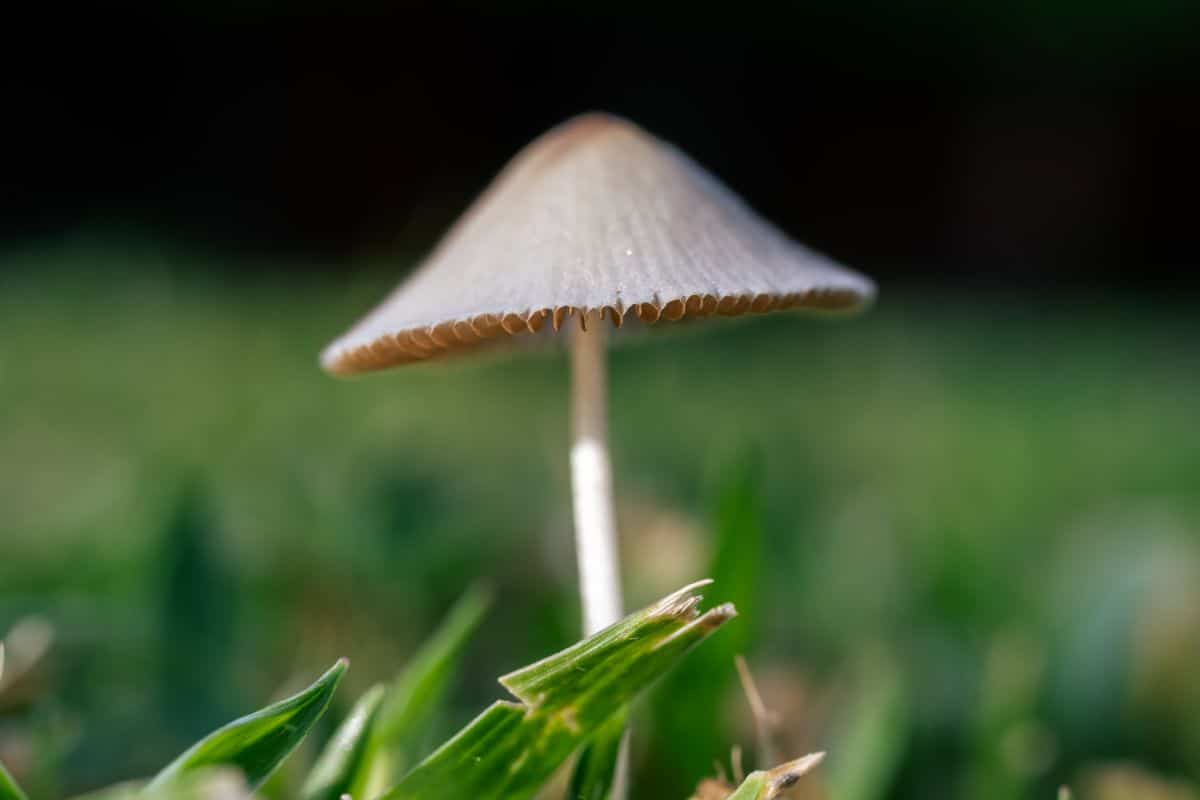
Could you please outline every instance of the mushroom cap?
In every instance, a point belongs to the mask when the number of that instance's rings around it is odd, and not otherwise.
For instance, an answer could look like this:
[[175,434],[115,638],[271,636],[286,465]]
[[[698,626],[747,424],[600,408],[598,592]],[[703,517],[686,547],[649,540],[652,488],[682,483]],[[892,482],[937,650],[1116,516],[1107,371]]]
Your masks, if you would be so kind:
[[556,330],[570,315],[596,313],[618,326],[630,314],[645,322],[715,314],[728,316],[784,309],[854,310],[869,302],[875,292],[872,281],[794,242],[753,212],[743,201],[682,152],[627,121],[607,114],[591,113],[569,120],[536,139],[516,156],[451,229],[425,262],[375,309],[322,352],[322,366],[336,374],[352,374],[444,356],[499,338],[540,330],[547,322]]

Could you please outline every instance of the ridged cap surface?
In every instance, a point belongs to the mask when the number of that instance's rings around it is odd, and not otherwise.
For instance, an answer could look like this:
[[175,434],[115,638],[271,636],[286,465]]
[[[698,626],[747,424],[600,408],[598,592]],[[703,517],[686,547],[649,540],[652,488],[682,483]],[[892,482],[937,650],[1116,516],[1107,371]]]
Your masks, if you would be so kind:
[[596,311],[618,326],[630,314],[646,322],[715,314],[736,315],[794,308],[852,310],[870,301],[875,291],[872,281],[788,239],[682,152],[622,119],[599,113],[573,118],[545,134],[522,150],[455,224],[428,259],[382,303],[322,353],[322,366],[337,374],[357,373],[443,356],[494,339],[559,326],[570,317]]

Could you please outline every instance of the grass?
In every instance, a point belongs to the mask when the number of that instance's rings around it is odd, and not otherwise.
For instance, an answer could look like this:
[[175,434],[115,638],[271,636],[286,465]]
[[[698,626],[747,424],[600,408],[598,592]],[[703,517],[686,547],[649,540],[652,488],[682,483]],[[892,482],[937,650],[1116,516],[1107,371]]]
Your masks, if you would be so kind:
[[[748,446],[756,453],[764,562],[750,654],[789,708],[790,753],[833,747],[824,735],[851,718],[870,654],[880,652],[903,673],[908,719],[882,792],[934,798],[977,785],[1042,796],[1086,764],[1127,757],[1188,781],[1200,779],[1200,696],[1177,641],[1195,642],[1200,545],[1197,324],[1186,298],[972,296],[884,286],[879,308],[845,325],[788,316],[653,331],[613,355],[612,435],[630,604],[644,603],[708,568],[713,500]],[[567,504],[565,359],[558,355],[480,359],[340,383],[317,371],[316,352],[381,294],[393,277],[372,267],[336,279],[281,268],[250,280],[213,266],[219,259],[126,243],[83,241],[2,256],[0,305],[7,345],[0,349],[0,628],[34,612],[55,623],[58,666],[46,691],[0,717],[0,730],[25,739],[36,729],[65,755],[36,778],[40,797],[146,773],[247,703],[276,693],[281,675],[314,672],[344,653],[355,658],[347,693],[354,697],[406,660],[436,618],[471,581],[486,576],[504,601],[452,701],[447,728],[490,697],[492,676],[573,641],[576,626]],[[983,705],[980,697],[1004,694],[1005,670],[988,667],[998,642],[1024,641],[1014,671],[1036,668],[1015,712]],[[639,760],[644,796],[685,796],[695,778]],[[1028,739],[1053,752],[1041,766],[1011,755]],[[135,753],[120,745],[150,722],[160,733]],[[182,679],[203,703],[186,703],[170,690]],[[727,739],[752,741],[736,726]]]
[[[480,597],[467,595],[394,686],[374,687],[361,697],[308,773],[302,796],[310,799],[348,797],[362,773],[370,779],[353,795],[368,800],[424,800],[435,797],[447,800],[527,800],[535,795],[564,761],[602,731],[613,716],[625,720],[625,708],[691,650],[737,614],[729,603],[700,613],[699,584],[679,590],[573,646],[500,678],[515,700],[496,701],[459,732],[428,754],[412,753],[411,727],[428,723],[428,709],[440,704],[442,691],[485,607]],[[251,796],[303,742],[327,708],[349,664],[342,658],[313,684],[294,696],[228,723],[195,743],[148,781],[133,781],[103,790],[92,799],[213,800]],[[0,765],[0,799],[27,800],[23,792]],[[379,789],[368,788],[374,776],[387,776]],[[396,710],[419,708],[414,714]]]

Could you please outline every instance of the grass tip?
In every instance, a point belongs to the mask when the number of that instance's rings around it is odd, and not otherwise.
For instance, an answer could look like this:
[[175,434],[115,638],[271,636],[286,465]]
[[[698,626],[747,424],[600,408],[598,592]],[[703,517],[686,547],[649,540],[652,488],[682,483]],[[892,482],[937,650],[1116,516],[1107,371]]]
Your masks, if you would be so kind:
[[768,772],[768,778],[770,785],[770,796],[773,797],[797,783],[800,778],[809,772],[823,761],[826,755],[824,751],[812,753],[795,760],[776,767]]
[[738,615],[735,605],[731,602],[727,602],[711,609],[703,615],[703,619],[714,626],[722,624]]
[[713,583],[712,579],[704,579],[690,584],[672,593],[656,603],[652,609],[651,613],[657,616],[676,617],[693,619],[698,616],[698,607],[704,598],[695,591]]

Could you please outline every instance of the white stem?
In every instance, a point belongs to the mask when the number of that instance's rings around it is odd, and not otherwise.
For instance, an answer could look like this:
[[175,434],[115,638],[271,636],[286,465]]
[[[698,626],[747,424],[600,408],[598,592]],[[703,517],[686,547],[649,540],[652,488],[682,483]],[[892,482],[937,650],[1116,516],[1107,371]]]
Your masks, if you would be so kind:
[[[583,611],[585,635],[591,635],[619,620],[622,615],[621,587],[607,426],[607,384],[605,323],[594,314],[586,318],[586,328],[572,330],[570,338],[572,421],[571,471],[577,560]],[[627,792],[629,753],[628,729],[619,750],[613,787],[608,800],[625,800]]]
[[576,545],[585,634],[590,635],[617,621],[622,615],[621,590],[612,486],[612,474],[607,439],[607,388],[605,331],[601,319],[589,317],[586,330],[574,329],[570,338],[572,385],[573,440],[571,450],[571,468]]

